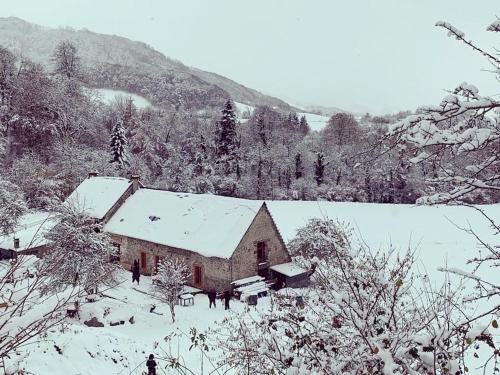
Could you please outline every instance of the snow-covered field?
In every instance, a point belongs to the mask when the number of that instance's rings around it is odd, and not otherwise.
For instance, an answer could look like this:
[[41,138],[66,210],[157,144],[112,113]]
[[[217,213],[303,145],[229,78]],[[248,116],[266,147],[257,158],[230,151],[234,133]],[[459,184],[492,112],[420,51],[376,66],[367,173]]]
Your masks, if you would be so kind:
[[100,89],[94,89],[94,91],[103,102],[108,104],[113,102],[117,98],[130,98],[133,100],[133,104],[138,108],[142,109],[151,106],[151,103],[145,98],[141,96],[123,91],[119,90],[107,89],[102,88]]
[[[105,292],[105,297],[96,302],[83,305],[80,320],[68,319],[68,325],[63,329],[54,329],[41,341],[24,347],[21,367],[38,375],[95,374],[142,374],[147,355],[154,353],[156,357],[165,357],[165,352],[180,353],[183,360],[195,373],[200,373],[201,355],[198,349],[188,350],[191,343],[188,336],[191,327],[203,330],[213,326],[215,321],[221,321],[227,314],[219,303],[216,309],[208,309],[208,298],[204,295],[196,295],[194,306],[184,307],[178,306],[176,311],[177,321],[173,324],[167,307],[143,292],[149,292],[150,278],[141,276],[141,286],[132,285],[130,273],[123,271],[123,283],[116,288]],[[373,250],[386,249],[390,243],[404,251],[410,246],[417,248],[419,270],[428,274],[431,281],[441,279],[442,275],[436,268],[443,266],[464,268],[465,261],[477,253],[478,249],[475,239],[455,226],[472,226],[483,239],[490,240],[494,239],[486,223],[476,210],[466,207],[419,207],[404,205],[316,202],[296,202],[274,201],[267,204],[285,241],[292,239],[295,231],[312,217],[328,217],[349,223],[355,231]],[[481,207],[496,221],[500,220],[500,204]],[[106,325],[101,328],[86,327],[82,322],[94,316]],[[160,359],[158,374],[177,373],[163,368],[166,363]],[[271,299],[267,298],[259,299],[258,309],[266,309]],[[490,271],[488,277],[500,284],[500,272]],[[232,301],[232,310],[240,311],[245,307],[242,303]],[[157,305],[156,310],[164,315],[158,315],[148,312],[152,303]],[[205,373],[210,373],[209,359],[204,358]],[[109,322],[125,320],[124,325],[110,326]],[[208,354],[212,360],[220,354],[214,351]],[[169,335],[178,335],[168,342],[163,339]],[[21,357],[13,356],[7,363],[17,360]],[[128,322],[133,315],[135,324]],[[56,351],[55,345],[62,351]],[[109,314],[104,313],[109,307]]]
[[[330,117],[310,113],[304,112],[299,112],[296,114],[300,117],[305,116],[308,123],[312,131],[319,131],[323,129],[326,125]],[[255,107],[242,103],[238,102],[234,102],[235,105],[238,111],[238,118],[241,123],[244,123],[248,121],[248,114],[250,114],[254,111]]]

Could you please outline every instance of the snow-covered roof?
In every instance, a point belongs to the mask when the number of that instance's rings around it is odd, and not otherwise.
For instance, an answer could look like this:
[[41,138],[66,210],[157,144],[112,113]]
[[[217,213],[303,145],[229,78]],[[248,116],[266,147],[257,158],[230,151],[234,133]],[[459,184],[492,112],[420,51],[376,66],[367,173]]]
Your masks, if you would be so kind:
[[265,278],[261,276],[257,275],[253,276],[233,281],[231,284],[232,284],[236,287],[247,284],[249,284],[265,280]]
[[262,201],[255,201],[218,196],[207,194],[194,194],[180,193],[151,189],[140,189],[126,200],[105,226],[105,230],[113,234],[126,236],[196,252],[202,255],[229,259],[262,205]]
[[66,200],[64,204],[73,204],[79,209],[84,211],[91,217],[101,220],[120,198],[131,184],[130,180],[124,178],[114,177],[102,177],[94,176],[86,179],[76,188]]
[[272,270],[288,277],[291,277],[303,274],[307,272],[307,270],[306,270],[295,263],[291,262],[287,262],[289,263],[285,263],[272,266],[269,268]]
[[[48,241],[45,239],[45,235],[57,224],[57,220],[52,213],[37,211],[35,212],[27,213],[21,218],[15,232],[6,235],[0,236],[0,249],[20,251],[45,245]],[[15,249],[14,246],[14,238],[19,238],[19,248]]]

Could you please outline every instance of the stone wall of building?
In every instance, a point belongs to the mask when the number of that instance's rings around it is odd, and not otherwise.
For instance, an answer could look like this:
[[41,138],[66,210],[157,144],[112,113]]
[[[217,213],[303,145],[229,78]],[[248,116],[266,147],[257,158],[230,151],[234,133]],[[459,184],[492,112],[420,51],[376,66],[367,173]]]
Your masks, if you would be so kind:
[[[231,277],[229,260],[215,257],[206,257],[194,252],[186,250],[153,243],[146,241],[128,237],[112,235],[112,238],[115,243],[120,245],[120,262],[125,269],[131,270],[132,265],[134,260],[138,260],[141,265],[141,253],[146,254],[146,266],[141,268],[141,273],[150,275],[155,269],[157,257],[160,259],[164,257],[175,257],[185,262],[189,267],[192,273],[189,285],[205,290],[215,289],[221,291],[228,289],[230,286]],[[195,266],[201,267],[202,271],[202,278],[201,283],[196,284],[194,278]]]
[[258,274],[257,243],[262,241],[266,244],[266,248],[268,264],[270,266],[291,261],[289,254],[266,206],[263,205],[245,234],[233,255],[231,259],[232,273],[232,280],[237,280]]

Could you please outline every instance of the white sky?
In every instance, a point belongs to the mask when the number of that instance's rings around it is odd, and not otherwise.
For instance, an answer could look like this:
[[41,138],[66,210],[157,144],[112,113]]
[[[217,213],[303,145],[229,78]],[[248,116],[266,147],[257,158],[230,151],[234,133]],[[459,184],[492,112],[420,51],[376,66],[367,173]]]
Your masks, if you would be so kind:
[[463,81],[477,85],[483,94],[500,95],[500,85],[493,74],[483,71],[490,68],[488,62],[450,37],[442,30],[433,26],[437,20],[446,20],[464,32],[466,36],[487,48],[500,47],[500,35],[484,31],[500,13],[500,1],[496,0],[290,0],[178,0],[174,1],[164,0],[0,0],[0,16],[15,16],[46,26],[67,26],[123,36],[145,42],[167,55],[189,65],[221,74],[247,86],[298,104],[315,104],[376,113],[415,108],[422,104],[436,104],[444,95],[444,89],[451,89]]

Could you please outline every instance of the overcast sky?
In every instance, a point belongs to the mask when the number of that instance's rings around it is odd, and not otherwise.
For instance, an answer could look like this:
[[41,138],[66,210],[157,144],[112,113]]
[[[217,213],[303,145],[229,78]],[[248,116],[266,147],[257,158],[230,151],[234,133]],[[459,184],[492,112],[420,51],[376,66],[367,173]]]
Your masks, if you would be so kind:
[[18,0],[14,1],[0,0],[0,16],[15,16],[46,26],[67,26],[123,36],[145,42],[167,55],[189,65],[226,76],[249,87],[284,99],[294,104],[313,104],[339,107],[349,110],[379,113],[415,108],[422,104],[435,104],[443,97],[445,89],[453,88],[463,81],[476,84],[485,95],[500,95],[500,85],[492,74],[484,71],[490,68],[487,61],[446,35],[444,31],[433,26],[437,20],[445,20],[465,32],[467,37],[489,48],[500,47],[500,35],[484,31],[487,25],[500,15],[500,0],[310,0],[249,0],[245,1],[231,0],[175,0]]

